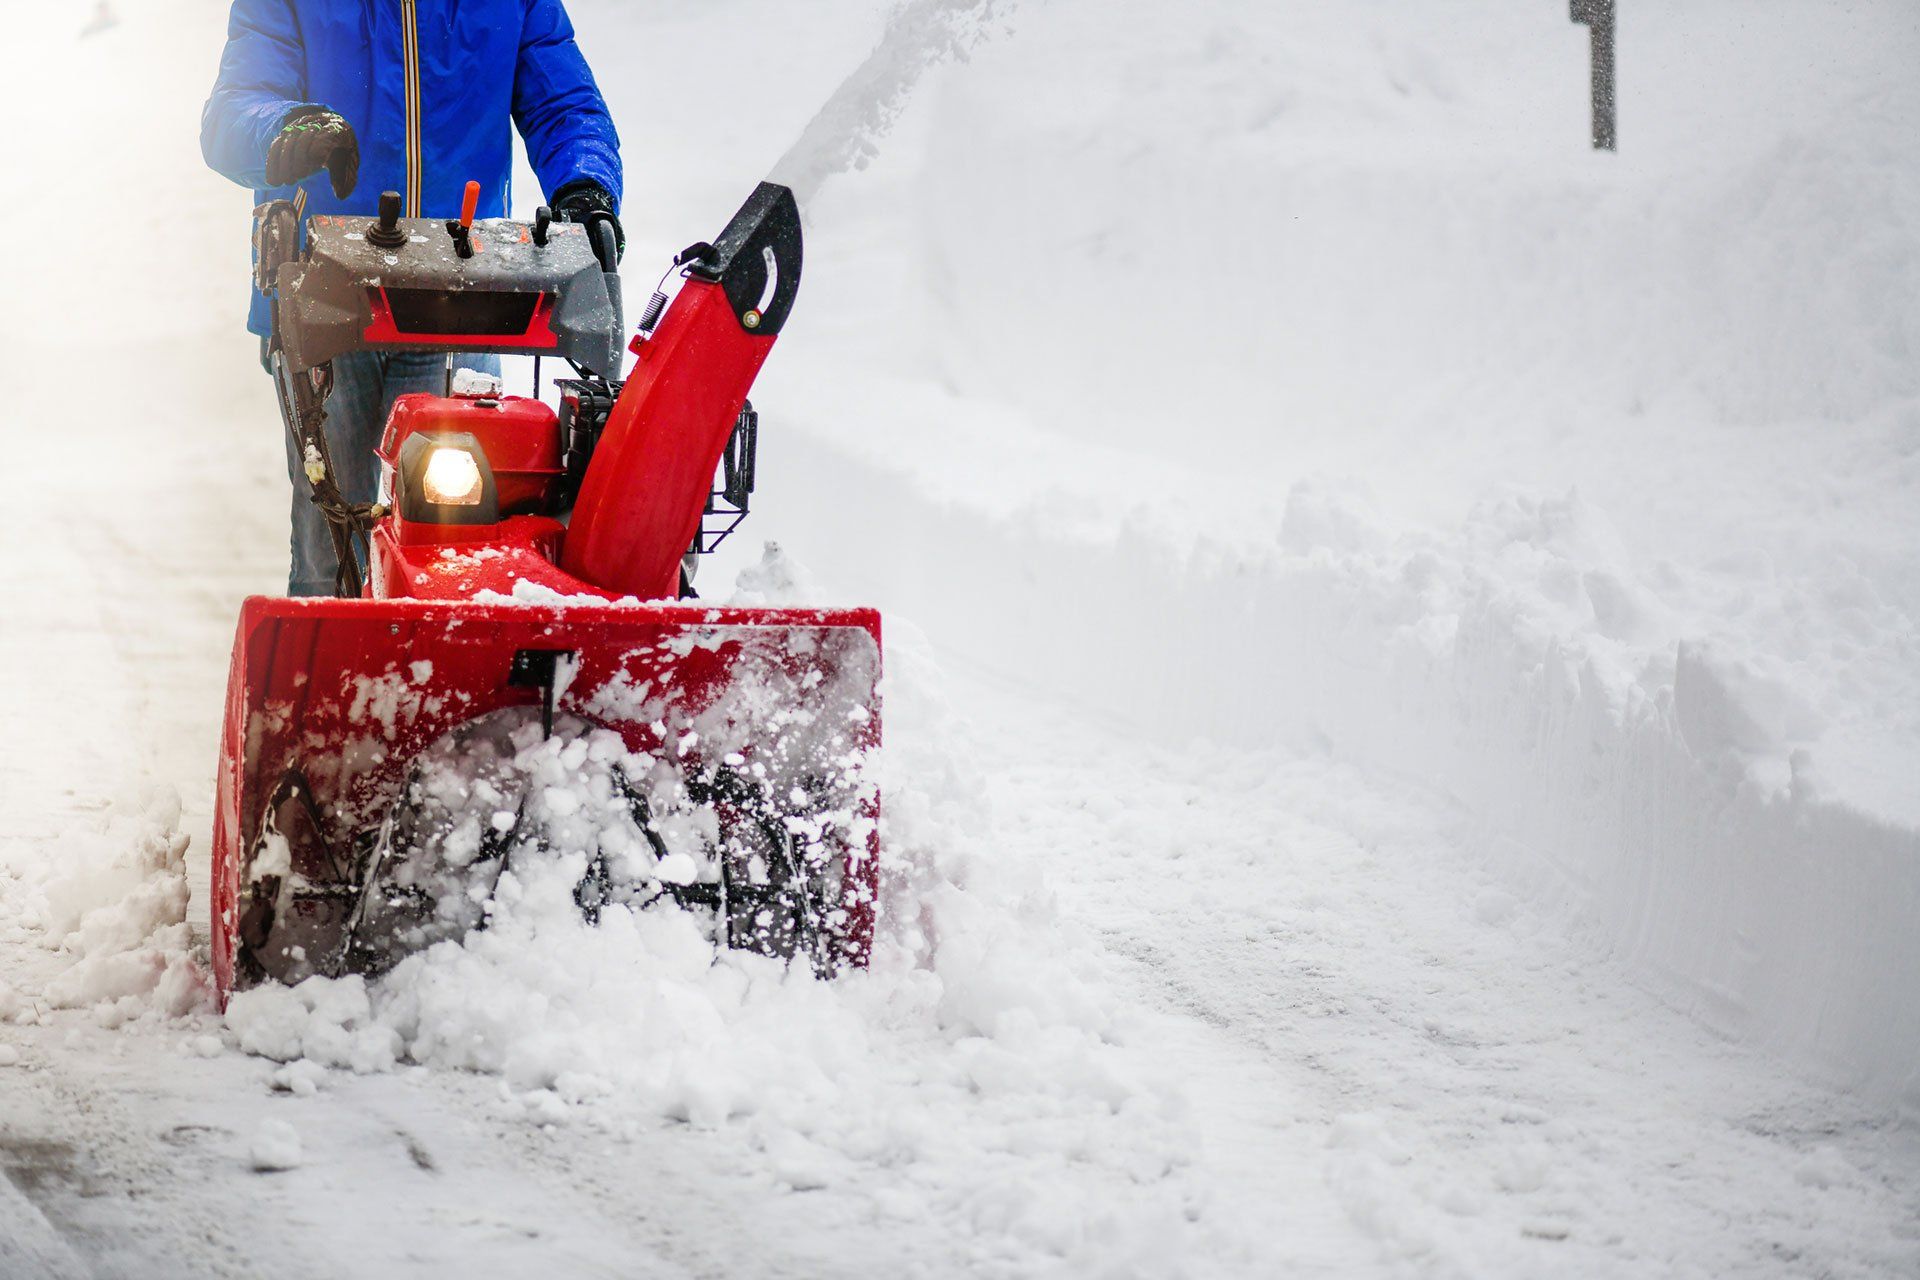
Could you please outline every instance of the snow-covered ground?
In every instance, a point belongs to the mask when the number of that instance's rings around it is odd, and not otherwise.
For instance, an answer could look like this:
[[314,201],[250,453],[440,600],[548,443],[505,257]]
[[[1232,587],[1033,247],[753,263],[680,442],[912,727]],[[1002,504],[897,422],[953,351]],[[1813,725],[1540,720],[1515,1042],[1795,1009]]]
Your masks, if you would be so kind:
[[737,546],[705,578],[888,609],[889,908],[874,972],[827,986],[703,951],[668,919],[586,929],[530,898],[517,922],[387,980],[264,993],[219,1018],[204,1003],[204,890],[220,697],[236,602],[282,576],[285,496],[272,401],[239,325],[247,200],[201,169],[194,134],[225,18],[219,0],[117,0],[117,22],[0,0],[10,50],[0,227],[14,281],[0,331],[12,467],[0,685],[0,1275],[1293,1275],[1893,1276],[1920,1273],[1920,640],[1920,17],[1909,4],[1681,3],[1623,13],[1621,155],[1584,152],[1583,37],[1556,4],[907,0],[802,6],[755,0],[572,5],[628,141],[630,277],[716,226],[774,165],[808,195],[809,271],[797,318],[755,395],[766,416],[756,532],[786,555]]

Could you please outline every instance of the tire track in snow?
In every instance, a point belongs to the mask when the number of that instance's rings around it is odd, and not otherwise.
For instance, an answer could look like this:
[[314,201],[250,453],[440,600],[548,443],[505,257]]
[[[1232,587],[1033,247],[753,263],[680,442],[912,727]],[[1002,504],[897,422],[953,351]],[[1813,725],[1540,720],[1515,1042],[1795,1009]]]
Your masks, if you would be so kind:
[[1253,1185],[1311,1170],[1385,1257],[1422,1275],[1613,1275],[1653,1269],[1746,1275],[1908,1275],[1920,1262],[1912,1209],[1920,1200],[1920,1141],[1862,1103],[1784,1074],[1763,1056],[1720,1041],[1627,983],[1617,967],[1489,883],[1458,820],[1422,796],[1381,786],[1331,762],[1189,745],[1178,752],[1105,731],[1035,693],[976,677],[971,698],[1004,756],[992,790],[1003,824],[1051,864],[1065,914],[1106,937],[1143,1001],[1191,1022],[1191,1036],[1217,1046],[1199,1062],[1194,1091],[1204,1104],[1238,1093],[1208,1132],[1229,1157],[1264,1148],[1269,1158],[1236,1171]]

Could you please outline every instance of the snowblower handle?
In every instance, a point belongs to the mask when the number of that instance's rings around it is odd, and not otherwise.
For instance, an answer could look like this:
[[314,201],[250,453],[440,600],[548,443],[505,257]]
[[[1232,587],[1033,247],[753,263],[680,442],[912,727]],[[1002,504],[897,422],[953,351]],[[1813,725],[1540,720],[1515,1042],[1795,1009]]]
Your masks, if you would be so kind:
[[465,186],[459,222],[465,228],[471,229],[477,210],[481,186],[477,181],[469,180]]
[[594,218],[585,223],[594,254],[604,273],[610,276],[617,275],[619,267],[619,256],[618,237],[612,224],[604,219]]
[[[624,331],[617,277],[605,273],[587,228],[549,221],[542,237],[538,225],[493,218],[473,221],[397,218],[390,233],[366,218],[320,215],[307,219],[305,252],[282,265],[274,276],[276,338],[296,372],[304,372],[355,350],[514,354],[566,358],[603,377],[619,377]],[[277,229],[274,243],[292,239]]]
[[278,268],[298,257],[300,235],[298,215],[293,204],[284,200],[275,200],[256,207],[254,212],[253,245],[255,264],[254,286],[261,294],[271,296],[276,286]]

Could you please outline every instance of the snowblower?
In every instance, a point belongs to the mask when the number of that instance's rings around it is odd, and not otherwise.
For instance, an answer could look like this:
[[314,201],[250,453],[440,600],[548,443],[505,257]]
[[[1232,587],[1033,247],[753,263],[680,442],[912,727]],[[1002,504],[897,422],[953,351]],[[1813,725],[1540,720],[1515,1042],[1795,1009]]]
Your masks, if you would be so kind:
[[[250,598],[242,605],[227,694],[213,844],[211,947],[219,997],[262,982],[385,971],[412,951],[486,927],[495,893],[523,859],[570,855],[579,871],[574,900],[589,923],[610,906],[693,911],[718,945],[764,952],[827,974],[866,962],[876,893],[878,794],[862,769],[878,742],[879,617],[873,610],[717,607],[691,600],[685,564],[713,549],[748,513],[759,423],[746,395],[792,310],[801,272],[801,223],[791,191],[763,182],[718,238],[678,254],[628,343],[611,228],[553,221],[473,220],[475,183],[458,220],[405,219],[390,192],[374,217],[314,216],[302,226],[284,201],[256,211],[257,284],[273,301],[269,355],[285,423],[334,538],[337,598]],[[400,396],[384,429],[379,501],[352,505],[337,488],[323,428],[333,359],[353,351],[448,353],[448,394]],[[465,352],[534,356],[534,397],[503,394],[496,380],[453,369]],[[567,362],[554,408],[539,397],[541,359]]]

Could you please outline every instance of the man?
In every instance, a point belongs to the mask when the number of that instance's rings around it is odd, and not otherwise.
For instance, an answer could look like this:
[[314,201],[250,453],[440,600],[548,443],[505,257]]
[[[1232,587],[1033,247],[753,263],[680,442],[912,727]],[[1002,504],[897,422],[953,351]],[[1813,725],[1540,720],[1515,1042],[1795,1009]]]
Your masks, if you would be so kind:
[[[456,217],[467,181],[482,184],[478,217],[505,217],[510,208],[511,126],[517,126],[533,169],[558,218],[609,222],[624,249],[617,216],[623,178],[617,133],[559,0],[234,0],[217,82],[202,114],[202,152],[209,166],[255,192],[256,203],[288,198],[300,213],[374,214],[381,190],[401,191],[406,217]],[[361,352],[336,359],[326,428],[337,479],[348,502],[372,502],[378,478],[374,447],[397,395],[443,389],[443,356]],[[288,440],[288,470],[293,485],[290,595],[329,594],[335,581],[332,542]],[[267,302],[255,294],[248,329],[264,338],[270,329]],[[497,359],[466,357],[463,365],[498,373]]]

